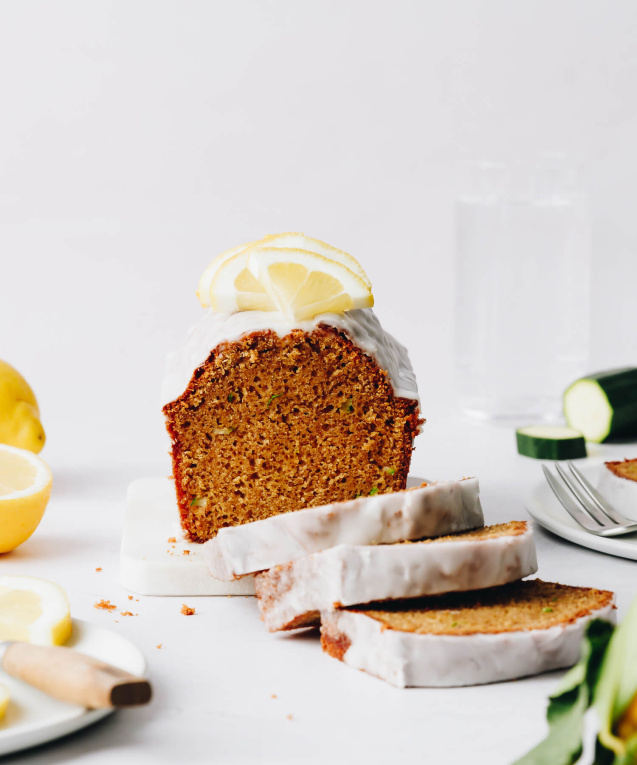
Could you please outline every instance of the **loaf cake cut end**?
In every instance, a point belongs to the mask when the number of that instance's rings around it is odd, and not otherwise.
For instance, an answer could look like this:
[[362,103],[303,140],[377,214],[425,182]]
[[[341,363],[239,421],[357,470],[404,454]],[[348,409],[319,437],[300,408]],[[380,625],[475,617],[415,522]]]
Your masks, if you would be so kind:
[[220,528],[242,524],[299,509],[405,489],[414,439],[421,423],[417,399],[396,396],[387,373],[352,341],[346,331],[321,323],[311,333],[296,329],[281,337],[274,331],[256,331],[238,340],[220,344],[196,370],[184,393],[163,407],[172,446],[173,473],[182,527],[189,540],[201,543],[213,537]]

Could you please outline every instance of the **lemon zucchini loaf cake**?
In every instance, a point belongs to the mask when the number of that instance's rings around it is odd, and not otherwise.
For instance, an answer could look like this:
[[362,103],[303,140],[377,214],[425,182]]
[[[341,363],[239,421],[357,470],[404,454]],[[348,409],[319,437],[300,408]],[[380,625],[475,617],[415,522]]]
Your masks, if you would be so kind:
[[271,569],[255,576],[255,587],[261,616],[269,632],[319,625],[321,611],[330,609],[335,605],[346,606],[494,587],[524,578],[537,572],[537,560],[532,531],[526,522],[516,521],[423,541],[371,546],[341,545]]
[[300,234],[287,234],[270,237],[220,255],[203,274],[198,295],[208,311],[193,329],[183,350],[169,360],[163,388],[163,410],[172,446],[173,475],[183,531],[189,540],[203,543],[224,528],[304,508],[405,489],[414,439],[421,423],[416,382],[405,348],[384,331],[370,306],[374,304],[366,275],[351,256]]
[[582,636],[587,625],[594,617],[614,621],[614,596],[612,592],[550,583],[537,579],[517,582],[485,590],[374,604],[362,607],[330,609],[321,613],[321,642],[325,652],[354,668],[365,671],[397,686],[443,687],[476,685],[512,679],[570,666],[578,660]]
[[463,480],[428,483],[407,490],[358,498],[271,517],[238,526],[224,528],[203,547],[209,571],[217,579],[230,580],[296,560],[304,556],[340,545],[375,545],[439,536],[476,528],[484,524],[477,478],[468,478]]

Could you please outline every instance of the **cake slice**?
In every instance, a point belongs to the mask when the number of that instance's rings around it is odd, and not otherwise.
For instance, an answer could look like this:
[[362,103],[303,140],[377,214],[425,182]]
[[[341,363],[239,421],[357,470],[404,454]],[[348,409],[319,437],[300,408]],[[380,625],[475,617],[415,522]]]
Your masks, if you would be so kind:
[[332,609],[321,614],[321,643],[324,651],[354,668],[365,671],[399,687],[414,686],[442,687],[476,685],[507,680],[570,666],[578,660],[581,639],[586,626],[594,617],[614,621],[614,596],[612,592],[550,583],[537,579],[517,582],[491,589],[351,608]]
[[537,561],[532,532],[527,523],[514,521],[476,530],[419,542],[371,546],[342,545],[263,572],[255,577],[255,588],[261,615],[268,630],[277,631],[319,625],[321,611],[334,607],[492,587],[520,579],[537,572]]
[[597,490],[616,510],[630,518],[637,518],[637,459],[625,459],[621,461],[608,461],[598,468]]
[[604,463],[608,470],[615,475],[622,478],[635,482],[637,482],[637,459],[626,459],[622,461],[610,461]]
[[468,478],[453,482],[424,483],[418,487],[403,491],[364,497],[276,516],[242,525],[220,529],[217,535],[204,546],[204,554],[211,575],[218,579],[229,580],[277,566],[338,545],[376,545],[443,535],[476,528],[484,524],[477,478]]

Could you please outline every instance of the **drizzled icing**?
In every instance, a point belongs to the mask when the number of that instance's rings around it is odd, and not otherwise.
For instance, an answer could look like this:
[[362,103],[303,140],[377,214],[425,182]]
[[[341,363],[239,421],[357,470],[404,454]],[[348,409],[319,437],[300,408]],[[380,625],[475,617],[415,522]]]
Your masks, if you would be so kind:
[[274,312],[248,311],[224,314],[207,311],[198,323],[190,329],[185,345],[180,351],[168,356],[161,394],[162,406],[175,400],[185,392],[195,370],[204,363],[213,349],[223,342],[233,342],[250,333],[271,330],[282,338],[296,328],[309,334],[321,324],[329,325],[345,332],[356,346],[375,360],[379,367],[386,371],[396,396],[418,400],[418,391],[415,377],[406,348],[385,331],[371,308],[348,311],[342,314],[330,313],[320,314],[309,320],[295,323]]
[[394,599],[412,598],[458,591],[476,590],[494,587],[526,577],[538,570],[532,530],[528,526],[522,534],[505,528],[495,536],[478,539],[453,538],[434,542],[414,542],[410,544],[381,544],[370,546],[339,545],[258,574],[255,583],[261,617],[267,629],[273,631],[289,629],[299,617],[304,617],[306,627],[314,614],[331,608],[334,603],[347,606]]
[[489,634],[449,635],[422,634],[383,628],[383,624],[361,612],[340,610],[329,610],[321,613],[321,632],[326,637],[341,641],[348,646],[342,657],[343,662],[356,669],[365,671],[399,687],[447,687],[476,685],[513,679],[571,666],[579,659],[582,638],[587,625],[594,617],[615,622],[614,605],[609,605],[579,618],[570,623],[545,629],[533,629]]

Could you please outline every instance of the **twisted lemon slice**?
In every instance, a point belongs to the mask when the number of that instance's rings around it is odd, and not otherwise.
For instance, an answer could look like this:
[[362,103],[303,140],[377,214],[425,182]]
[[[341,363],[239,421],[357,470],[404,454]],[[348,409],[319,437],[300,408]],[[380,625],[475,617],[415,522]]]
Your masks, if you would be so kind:
[[202,306],[226,313],[250,310],[279,311],[290,320],[299,321],[327,312],[341,312],[355,308],[371,307],[373,303],[370,282],[362,268],[351,255],[302,234],[289,233],[269,236],[261,240],[228,251],[217,257],[206,270],[200,280],[198,294]]

